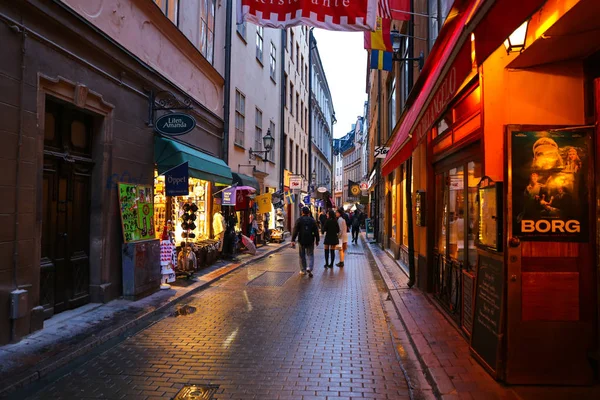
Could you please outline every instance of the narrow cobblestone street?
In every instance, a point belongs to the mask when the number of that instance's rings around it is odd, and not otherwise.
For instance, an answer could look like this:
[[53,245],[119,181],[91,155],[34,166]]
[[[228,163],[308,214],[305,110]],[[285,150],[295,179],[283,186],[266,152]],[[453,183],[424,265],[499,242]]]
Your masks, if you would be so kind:
[[386,293],[379,274],[372,271],[361,246],[350,246],[345,269],[324,270],[324,253],[321,245],[316,251],[315,275],[313,279],[298,275],[297,250],[288,249],[239,270],[191,298],[186,304],[192,308],[187,315],[167,316],[146,329],[125,340],[39,390],[31,399],[170,399],[186,384],[219,384],[216,399],[337,399],[360,398],[393,399],[409,398],[409,390],[390,335],[381,300]]

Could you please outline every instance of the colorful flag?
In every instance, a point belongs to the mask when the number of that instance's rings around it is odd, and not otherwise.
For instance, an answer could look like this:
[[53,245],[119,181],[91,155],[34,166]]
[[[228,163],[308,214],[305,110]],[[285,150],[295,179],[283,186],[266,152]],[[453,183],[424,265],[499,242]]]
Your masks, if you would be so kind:
[[284,193],[284,197],[286,204],[294,204],[294,196],[292,192],[290,191],[285,191]]
[[370,58],[370,68],[375,69],[388,71],[392,71],[392,53],[379,50],[371,50]]
[[384,18],[388,18],[393,20],[406,21],[410,20],[411,13],[410,4],[410,0],[378,0],[378,14]]
[[258,212],[262,214],[267,213],[271,211],[271,194],[267,193],[257,196],[256,196],[255,200],[257,204],[258,208]]
[[376,27],[375,31],[369,32],[364,32],[364,48],[370,50],[368,49],[382,50],[390,52],[394,51],[393,50],[391,40],[391,19],[385,18],[377,17]]
[[303,25],[338,31],[362,31],[374,29],[377,15],[378,0],[328,0],[322,3],[314,0],[274,1],[237,0],[237,23],[240,24],[246,21],[260,26],[280,29],[284,29],[294,26]]

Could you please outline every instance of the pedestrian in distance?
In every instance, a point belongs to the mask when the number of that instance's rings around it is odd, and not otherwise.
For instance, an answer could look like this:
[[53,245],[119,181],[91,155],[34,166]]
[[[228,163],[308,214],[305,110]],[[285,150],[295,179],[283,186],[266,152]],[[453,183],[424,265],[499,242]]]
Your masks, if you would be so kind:
[[338,218],[338,224],[340,230],[338,234],[338,238],[342,243],[340,251],[340,262],[336,264],[340,268],[344,267],[345,253],[347,249],[348,237],[348,227],[345,216],[344,210],[341,208],[339,208],[336,213],[336,217]]
[[298,237],[299,249],[299,253],[301,264],[301,269],[300,274],[305,276],[308,272],[309,277],[313,277],[312,271],[314,264],[314,253],[315,243],[317,247],[320,239],[317,223],[314,218],[310,215],[310,209],[307,207],[302,207],[302,216],[298,218],[294,226],[291,244],[294,249]]
[[326,263],[324,267],[327,268],[333,268],[334,263],[335,259],[335,250],[339,242],[339,236],[340,228],[336,217],[336,213],[332,210],[330,210],[327,218],[324,224],[323,230],[324,238],[325,259]]
[[362,213],[357,209],[353,214],[351,220],[352,238],[353,244],[357,244],[358,238],[360,231],[360,227],[362,220]]
[[321,232],[323,235],[325,231],[325,224],[328,218],[326,212],[323,208],[319,216],[319,220]]

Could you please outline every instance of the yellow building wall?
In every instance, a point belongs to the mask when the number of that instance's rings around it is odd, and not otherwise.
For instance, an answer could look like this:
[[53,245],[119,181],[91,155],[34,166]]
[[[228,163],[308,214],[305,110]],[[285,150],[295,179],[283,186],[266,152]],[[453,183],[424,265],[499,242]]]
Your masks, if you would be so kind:
[[504,158],[507,151],[504,147],[505,125],[519,124],[524,125],[580,125],[585,123],[584,114],[584,72],[581,62],[567,62],[518,70],[510,70],[505,67],[517,56],[513,54],[507,56],[506,49],[502,46],[483,63],[480,69],[480,82],[482,89],[485,160],[485,174],[496,181],[504,181]]

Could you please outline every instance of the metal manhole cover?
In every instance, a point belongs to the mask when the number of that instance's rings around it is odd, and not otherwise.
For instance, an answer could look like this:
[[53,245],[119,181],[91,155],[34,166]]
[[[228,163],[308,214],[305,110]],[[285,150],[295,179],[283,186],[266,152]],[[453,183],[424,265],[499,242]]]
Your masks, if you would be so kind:
[[290,277],[294,275],[294,272],[282,272],[266,271],[258,277],[247,283],[247,286],[257,286],[261,287],[268,286],[283,286]]
[[209,400],[213,399],[213,396],[217,391],[219,387],[218,385],[193,385],[189,386],[185,386],[181,389],[173,400]]
[[348,252],[347,250],[346,254],[353,255],[363,255],[366,253],[362,252]]

